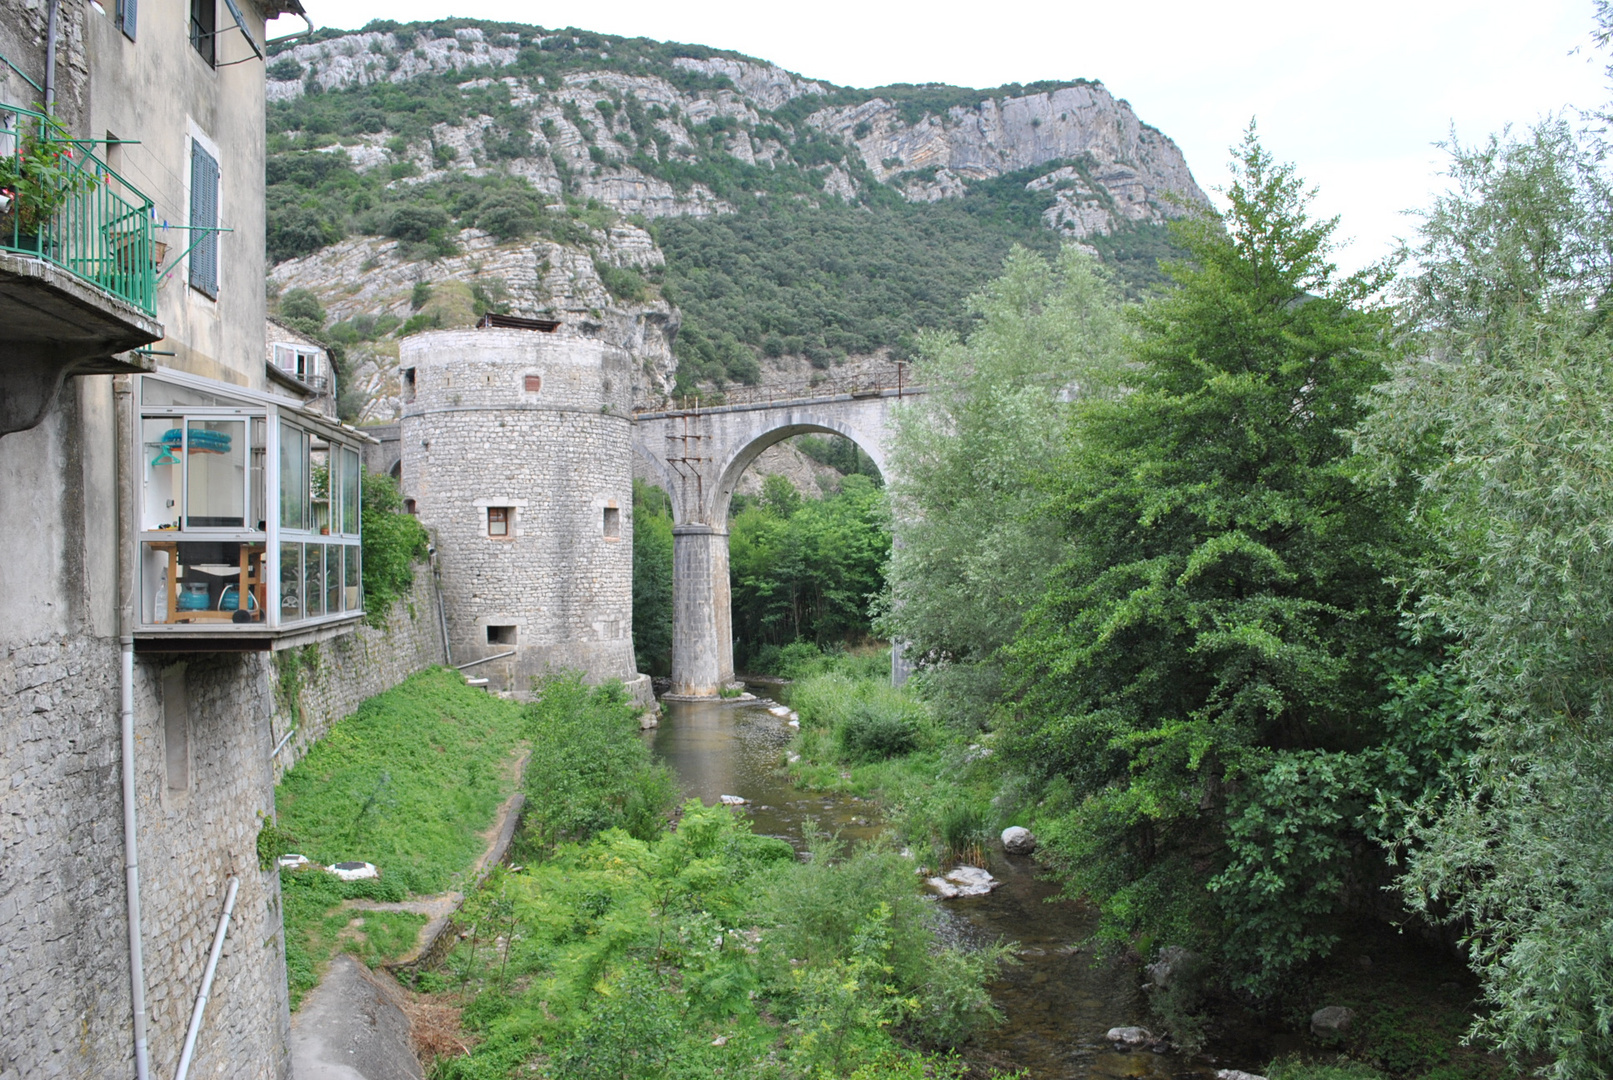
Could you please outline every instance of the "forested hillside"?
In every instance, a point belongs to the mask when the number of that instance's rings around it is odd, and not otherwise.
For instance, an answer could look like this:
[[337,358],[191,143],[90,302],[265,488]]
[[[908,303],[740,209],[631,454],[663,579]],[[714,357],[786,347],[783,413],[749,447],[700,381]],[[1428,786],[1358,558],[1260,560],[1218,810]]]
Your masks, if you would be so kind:
[[[482,311],[549,312],[592,323],[641,358],[647,395],[763,378],[768,358],[788,357],[825,369],[852,357],[906,354],[918,330],[966,328],[965,297],[996,275],[1013,244],[1049,253],[1066,240],[1098,251],[1134,293],[1158,280],[1157,256],[1169,250],[1162,224],[1203,199],[1175,145],[1097,83],[1083,79],[981,90],[935,85],[852,89],[805,79],[759,60],[707,48],[515,24],[457,19],[405,25],[377,21],[358,32],[320,31],[313,40],[283,46],[269,65],[269,255],[277,288],[312,290],[330,317],[320,332],[344,348],[358,399],[386,400],[388,359],[399,336],[434,326],[461,325]],[[352,414],[386,420],[385,411],[351,400]]]

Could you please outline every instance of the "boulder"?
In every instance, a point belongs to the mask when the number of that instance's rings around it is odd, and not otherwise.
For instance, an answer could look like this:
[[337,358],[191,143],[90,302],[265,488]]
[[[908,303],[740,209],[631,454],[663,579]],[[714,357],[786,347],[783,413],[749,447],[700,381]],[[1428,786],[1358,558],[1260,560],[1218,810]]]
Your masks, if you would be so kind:
[[731,806],[746,805],[749,800],[735,795],[724,794],[719,796],[721,804]]
[[1166,946],[1160,950],[1159,958],[1156,962],[1145,966],[1144,970],[1149,977],[1151,987],[1161,990],[1168,989],[1174,980],[1179,982],[1184,978],[1190,978],[1200,967],[1198,956],[1190,951],[1178,946]]
[[1354,1017],[1353,1009],[1341,1006],[1328,1006],[1317,1010],[1311,1017],[1311,1030],[1314,1036],[1331,1039],[1345,1036],[1351,1029]]
[[1265,1076],[1232,1069],[1222,1069],[1216,1071],[1216,1080],[1266,1080]]
[[1110,1042],[1131,1047],[1151,1045],[1155,1040],[1155,1036],[1148,1030],[1139,1026],[1112,1027],[1105,1035]]
[[937,892],[942,899],[949,899],[987,894],[1001,884],[986,870],[966,865],[957,867],[940,877],[929,877],[925,883]]
[[1009,854],[1022,855],[1030,855],[1035,851],[1037,844],[1036,838],[1030,830],[1019,826],[1013,826],[1004,830],[1001,835],[1002,848]]

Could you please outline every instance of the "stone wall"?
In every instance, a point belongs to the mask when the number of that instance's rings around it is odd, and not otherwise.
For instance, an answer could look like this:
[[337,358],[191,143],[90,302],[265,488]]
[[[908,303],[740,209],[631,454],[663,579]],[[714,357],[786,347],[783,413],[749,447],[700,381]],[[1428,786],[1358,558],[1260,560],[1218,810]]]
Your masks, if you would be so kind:
[[[403,385],[414,387],[402,417],[403,487],[438,546],[451,649],[457,664],[514,653],[474,669],[502,687],[521,692],[548,669],[579,668],[595,679],[621,678],[637,685],[632,645],[631,359],[623,350],[568,331],[485,330],[427,332],[402,342]],[[490,532],[490,508],[508,513],[507,535]]]
[[[69,633],[6,646],[0,652],[0,726],[6,733],[7,779],[0,789],[0,1079],[126,1075],[132,1072],[132,1030],[125,901],[117,642],[111,638]],[[197,1047],[193,1074],[280,1080],[286,1076],[287,1005],[278,877],[257,869],[256,840],[262,815],[272,811],[269,660],[260,654],[225,654],[175,662],[138,658],[135,667],[136,783],[149,1048],[154,1075],[172,1075],[177,1064],[230,876],[241,880],[238,901]]]
[[276,781],[341,719],[353,713],[364,700],[393,687],[421,668],[446,662],[431,567],[416,563],[414,581],[409,594],[394,606],[383,629],[362,625],[352,633],[300,649],[274,654],[275,687],[274,745],[292,731],[291,737],[276,756],[274,764]]

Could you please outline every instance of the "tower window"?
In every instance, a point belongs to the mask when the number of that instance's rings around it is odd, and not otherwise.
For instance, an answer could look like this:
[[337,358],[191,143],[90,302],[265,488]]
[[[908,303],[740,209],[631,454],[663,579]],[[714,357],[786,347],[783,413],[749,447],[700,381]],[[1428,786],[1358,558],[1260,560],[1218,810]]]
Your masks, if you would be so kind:
[[513,516],[513,507],[487,507],[487,536],[494,538],[508,538],[512,535],[511,528],[511,520]]
[[401,379],[404,402],[414,402],[416,397],[416,369],[411,367],[402,369]]
[[513,625],[503,625],[487,624],[486,629],[486,642],[490,645],[500,645],[513,646],[517,644],[517,627]]
[[542,379],[540,375],[527,374],[524,378],[524,392],[536,393],[541,391]]
[[606,506],[603,512],[603,536],[608,539],[619,539],[621,535],[621,528],[620,509],[614,506]]

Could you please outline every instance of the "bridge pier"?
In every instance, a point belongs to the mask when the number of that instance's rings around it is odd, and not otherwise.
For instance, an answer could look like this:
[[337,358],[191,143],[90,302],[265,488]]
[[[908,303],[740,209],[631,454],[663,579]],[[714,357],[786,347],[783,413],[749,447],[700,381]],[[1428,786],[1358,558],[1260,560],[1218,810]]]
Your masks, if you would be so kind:
[[674,628],[670,693],[674,695],[712,697],[734,680],[733,646],[731,622],[728,533],[703,523],[688,523],[674,526],[674,566],[673,589]]

